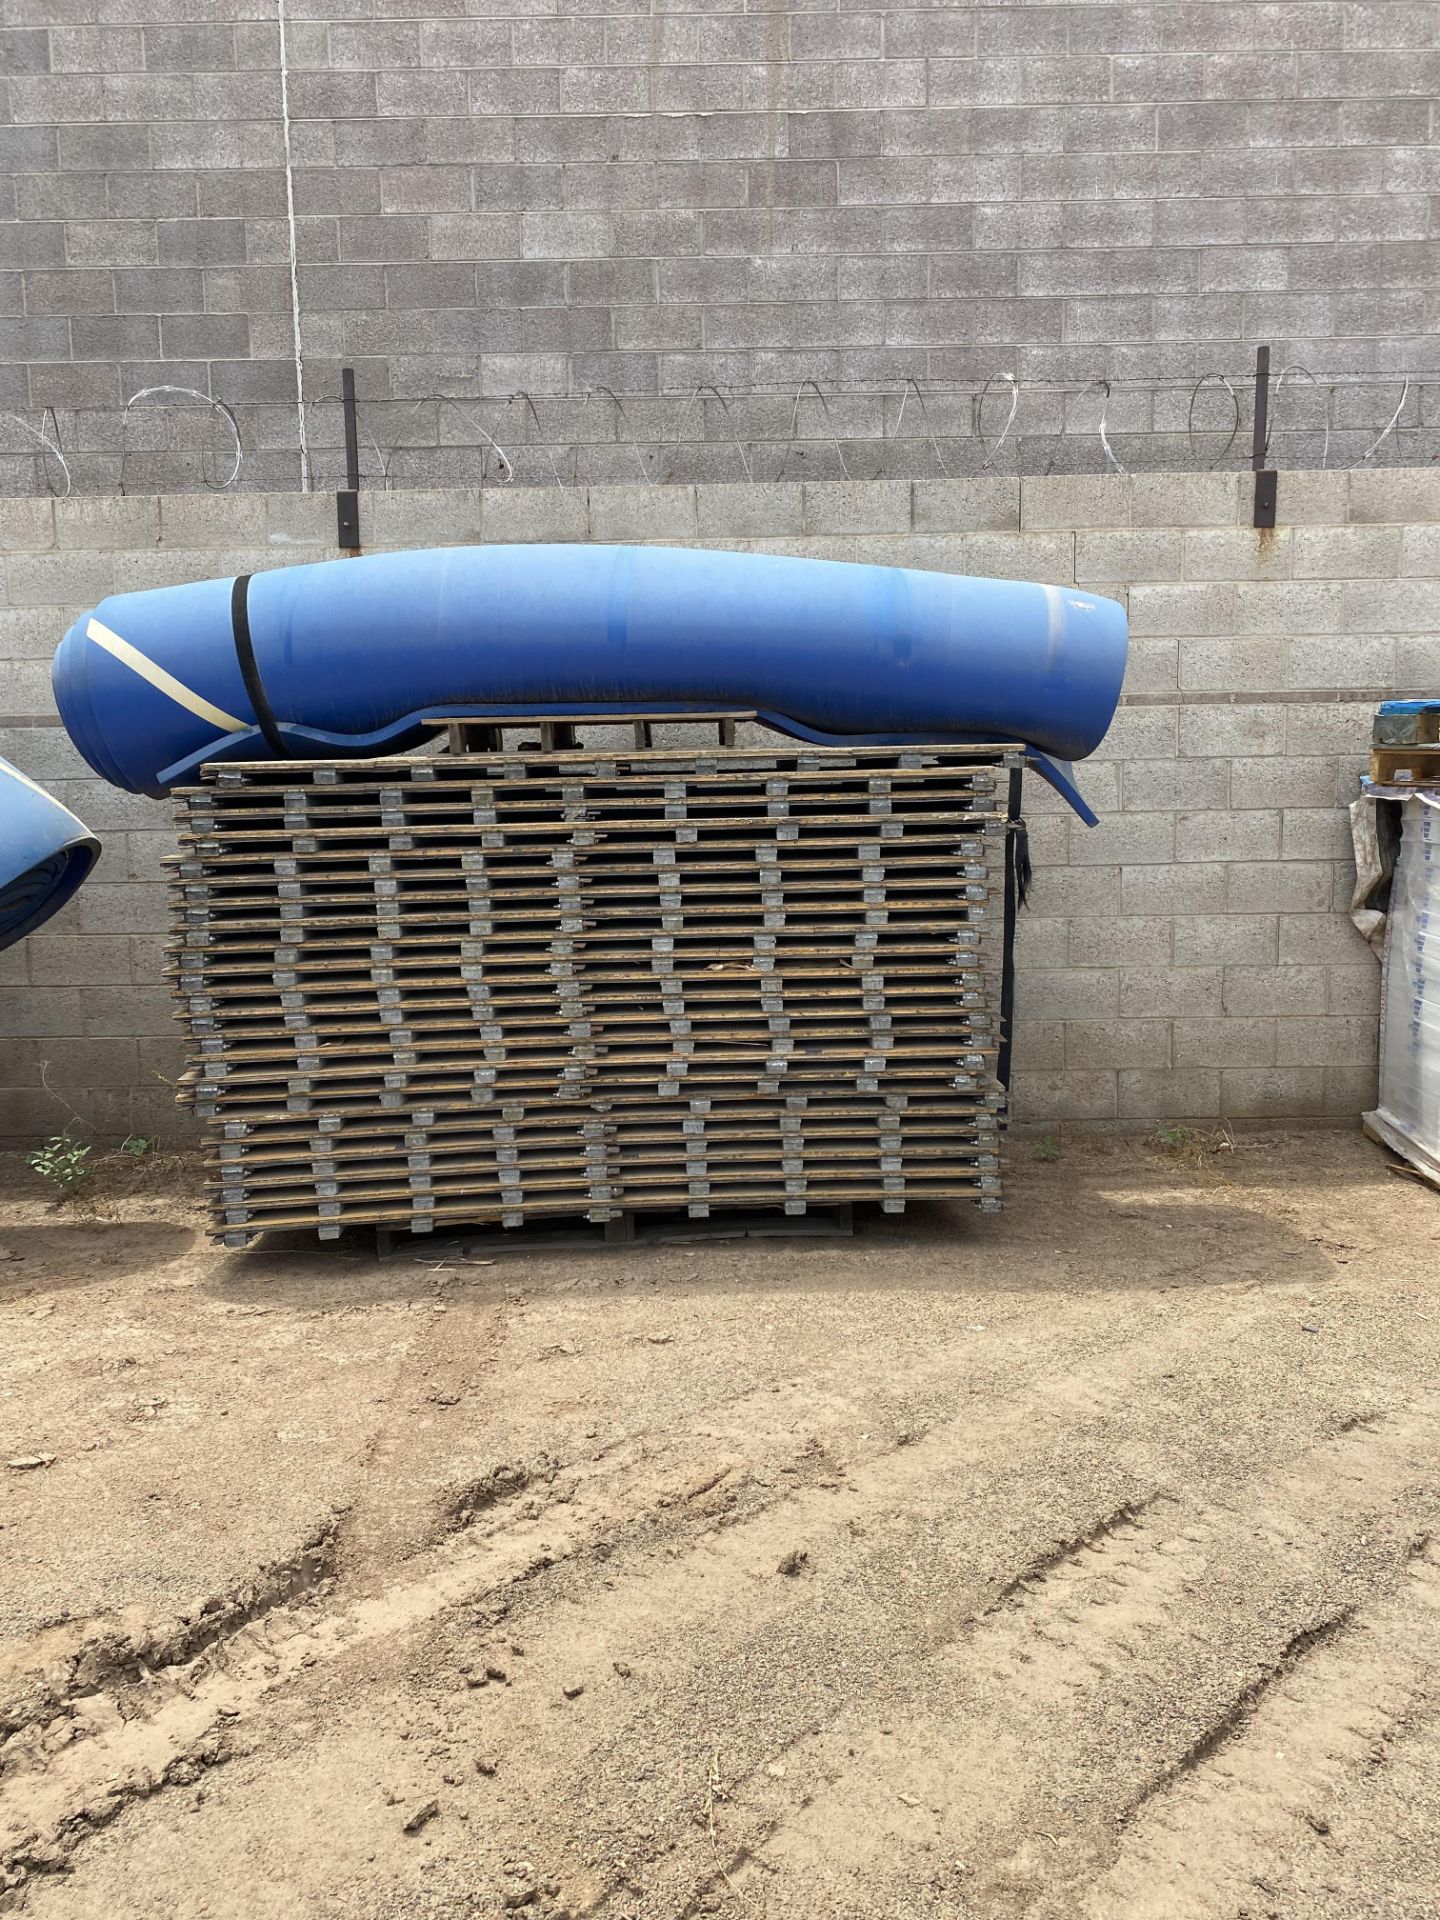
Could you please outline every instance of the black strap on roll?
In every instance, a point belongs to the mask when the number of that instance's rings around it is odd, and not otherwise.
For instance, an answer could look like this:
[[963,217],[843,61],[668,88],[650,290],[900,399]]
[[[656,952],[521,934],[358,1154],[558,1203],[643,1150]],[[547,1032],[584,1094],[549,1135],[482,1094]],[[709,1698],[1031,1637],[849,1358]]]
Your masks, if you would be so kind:
[[233,636],[238,663],[259,731],[276,758],[289,758],[289,749],[280,731],[265,691],[255,656],[248,615],[248,591],[251,575],[236,577],[232,588],[231,611]]

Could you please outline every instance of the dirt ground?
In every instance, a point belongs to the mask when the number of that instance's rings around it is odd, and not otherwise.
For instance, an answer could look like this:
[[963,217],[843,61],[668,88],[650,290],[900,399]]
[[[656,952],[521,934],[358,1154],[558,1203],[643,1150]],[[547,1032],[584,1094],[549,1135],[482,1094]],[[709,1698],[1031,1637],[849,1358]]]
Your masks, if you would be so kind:
[[661,1920],[712,1914],[794,1920],[1160,1920],[1440,1916],[1440,1196],[1396,1176],[1359,1136],[1255,1136],[1203,1156],[1118,1139],[1067,1144],[1053,1162],[1019,1141],[1004,1214],[938,1206],[864,1221],[855,1239],[579,1250],[450,1264],[310,1243],[225,1253],[206,1242],[187,1185],[142,1167],[108,1174],[95,1201],[58,1210],[14,1169],[0,1211],[0,1904],[44,1920],[377,1920],[498,1914]]

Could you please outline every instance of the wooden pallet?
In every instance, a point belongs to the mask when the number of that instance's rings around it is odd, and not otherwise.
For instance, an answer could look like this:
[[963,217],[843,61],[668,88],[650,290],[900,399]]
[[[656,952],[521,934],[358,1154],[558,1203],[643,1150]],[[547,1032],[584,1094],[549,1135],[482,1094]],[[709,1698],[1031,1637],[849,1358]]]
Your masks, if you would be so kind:
[[1370,779],[1375,785],[1430,787],[1440,786],[1440,745],[1423,745],[1373,747],[1370,756]]
[[448,722],[449,754],[361,763],[285,762],[205,768],[200,785],[180,792],[167,970],[191,1047],[180,1091],[204,1124],[212,1229],[234,1245],[270,1228],[371,1226],[400,1230],[581,1215],[603,1222],[655,1210],[779,1209],[788,1216],[869,1199],[895,1211],[916,1195],[1000,1201],[999,962],[1005,748],[736,746],[741,714],[710,717],[721,738],[682,750],[653,746],[654,714],[632,722],[634,747],[582,746],[580,731],[622,721],[540,722],[540,745],[506,743],[536,722],[510,716]]

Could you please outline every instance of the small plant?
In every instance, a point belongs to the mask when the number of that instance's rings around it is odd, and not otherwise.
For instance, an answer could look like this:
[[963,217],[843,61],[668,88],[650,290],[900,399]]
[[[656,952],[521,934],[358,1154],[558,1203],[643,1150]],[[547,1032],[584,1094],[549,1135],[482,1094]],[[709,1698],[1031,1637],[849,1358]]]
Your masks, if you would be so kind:
[[54,1187],[62,1199],[73,1198],[81,1192],[91,1179],[90,1147],[74,1138],[67,1131],[49,1139],[27,1157],[27,1163],[35,1173]]
[[148,1138],[140,1136],[130,1135],[121,1143],[121,1150],[138,1162],[148,1153],[151,1143]]
[[1228,1125],[1223,1122],[1215,1129],[1193,1128],[1180,1124],[1160,1127],[1149,1137],[1148,1144],[1156,1151],[1164,1154],[1195,1170],[1217,1171],[1214,1163],[1222,1156],[1235,1152],[1235,1140]]
[[1047,1133],[1040,1141],[1035,1150],[1035,1159],[1044,1162],[1052,1162],[1058,1160],[1060,1156],[1060,1147],[1054,1135]]

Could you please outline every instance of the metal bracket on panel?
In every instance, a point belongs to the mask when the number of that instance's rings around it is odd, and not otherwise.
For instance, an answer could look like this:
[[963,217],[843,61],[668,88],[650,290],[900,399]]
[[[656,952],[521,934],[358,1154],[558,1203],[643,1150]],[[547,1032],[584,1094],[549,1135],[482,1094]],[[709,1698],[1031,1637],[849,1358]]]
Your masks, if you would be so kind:
[[1278,495],[1278,473],[1275,469],[1262,468],[1254,472],[1254,489],[1253,526],[1258,529],[1272,529],[1276,526]]

